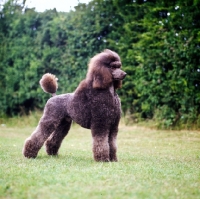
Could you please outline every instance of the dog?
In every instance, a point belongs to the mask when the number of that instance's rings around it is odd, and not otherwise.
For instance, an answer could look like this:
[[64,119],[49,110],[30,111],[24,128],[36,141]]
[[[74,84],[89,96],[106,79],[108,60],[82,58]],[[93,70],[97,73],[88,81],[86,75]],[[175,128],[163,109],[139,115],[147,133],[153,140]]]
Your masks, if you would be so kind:
[[117,156],[117,143],[116,143],[118,131],[118,127],[121,115],[121,104],[120,99],[116,93],[116,89],[121,88],[123,79],[125,78],[126,74],[121,68],[122,64],[119,55],[115,52],[107,49],[96,55],[90,60],[86,77],[79,85],[73,93],[70,93],[58,95],[55,94],[58,87],[57,82],[57,78],[53,75],[48,73],[44,75],[40,81],[40,84],[43,90],[54,95],[47,102],[45,106],[43,115],[40,120],[38,125],[34,132],[26,140],[23,149],[23,155],[28,158],[36,158],[39,151],[45,142],[47,155],[58,155],[58,151],[64,138],[70,129],[72,121],[74,121],[84,128],[91,129],[91,132],[93,140],[93,156],[95,161],[100,162],[118,161]]

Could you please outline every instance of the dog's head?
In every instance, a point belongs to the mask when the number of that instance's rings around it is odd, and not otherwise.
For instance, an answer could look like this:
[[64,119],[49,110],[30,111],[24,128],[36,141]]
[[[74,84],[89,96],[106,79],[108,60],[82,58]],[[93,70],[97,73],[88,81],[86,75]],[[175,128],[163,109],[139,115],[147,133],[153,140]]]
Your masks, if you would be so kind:
[[126,74],[125,72],[121,70],[121,61],[119,55],[115,52],[107,49],[103,51],[103,52],[96,55],[90,60],[89,65],[88,73],[87,75],[87,79],[92,80],[92,84],[93,88],[99,89],[103,89],[107,88],[112,84],[114,85],[115,89],[120,88],[122,84],[122,80],[125,78]]

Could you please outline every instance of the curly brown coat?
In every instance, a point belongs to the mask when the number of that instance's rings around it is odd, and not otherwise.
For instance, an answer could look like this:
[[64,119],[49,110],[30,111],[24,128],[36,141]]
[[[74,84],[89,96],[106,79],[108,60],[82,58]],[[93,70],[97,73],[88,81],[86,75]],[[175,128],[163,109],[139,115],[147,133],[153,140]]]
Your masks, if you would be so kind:
[[[29,138],[26,139],[23,150],[24,156],[28,158],[34,158],[37,156],[38,152],[45,142],[47,155],[57,155],[62,141],[67,134],[71,126],[72,120],[79,124],[85,128],[91,129],[93,140],[93,155],[95,160],[104,162],[111,161],[117,161],[117,154],[116,156],[117,146],[116,142],[121,112],[121,105],[120,100],[115,90],[121,87],[122,81],[127,74],[119,68],[121,68],[121,62],[118,54],[110,50],[107,49],[96,55],[90,60],[87,76],[78,86],[74,93],[63,94],[55,96],[49,99],[44,109],[44,113],[36,129]],[[53,94],[57,88],[57,84],[56,77],[50,74],[47,74],[41,79],[40,84],[45,92],[49,92]]]

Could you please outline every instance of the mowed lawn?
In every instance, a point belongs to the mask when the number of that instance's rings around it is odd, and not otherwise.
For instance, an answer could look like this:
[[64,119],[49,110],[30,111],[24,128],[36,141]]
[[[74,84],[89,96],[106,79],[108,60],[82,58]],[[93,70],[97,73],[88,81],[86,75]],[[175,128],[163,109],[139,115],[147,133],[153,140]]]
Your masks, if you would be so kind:
[[82,128],[77,125],[73,125],[69,134],[62,143],[58,157],[51,157],[46,155],[44,148],[41,149],[36,159],[27,159],[23,157],[21,153],[24,141],[31,133],[36,128],[27,126],[7,127],[1,124],[0,131],[0,198],[11,199],[80,199],[110,199],[145,198],[160,199],[164,198],[169,199],[195,199],[200,198],[200,132],[187,130],[181,131],[167,131],[150,129],[143,127],[120,125],[118,140],[118,156],[119,162],[115,163],[98,163],[93,161],[92,154],[92,141],[90,131]]

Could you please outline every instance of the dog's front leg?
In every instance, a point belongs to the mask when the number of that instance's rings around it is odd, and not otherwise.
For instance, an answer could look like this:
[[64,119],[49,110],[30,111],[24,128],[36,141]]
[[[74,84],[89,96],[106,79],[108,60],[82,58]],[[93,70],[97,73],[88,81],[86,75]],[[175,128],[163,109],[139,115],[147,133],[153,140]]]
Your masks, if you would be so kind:
[[109,151],[108,134],[108,130],[102,129],[90,129],[92,130],[93,144],[93,156],[95,161],[100,162],[109,162],[110,160],[109,155]]
[[110,161],[112,162],[116,162],[118,161],[117,156],[117,134],[118,130],[113,130],[115,131],[111,131],[109,136],[109,140],[110,154]]

